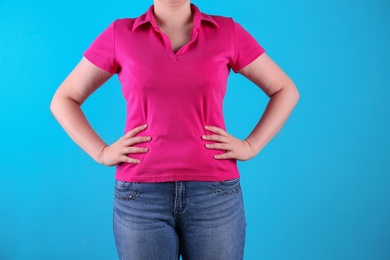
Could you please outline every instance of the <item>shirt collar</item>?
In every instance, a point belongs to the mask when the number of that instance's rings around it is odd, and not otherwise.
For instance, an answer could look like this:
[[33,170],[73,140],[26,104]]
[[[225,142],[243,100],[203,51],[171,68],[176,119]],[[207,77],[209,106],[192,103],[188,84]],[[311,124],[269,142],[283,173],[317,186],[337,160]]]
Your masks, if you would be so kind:
[[[153,15],[154,5],[150,6],[146,13],[136,18],[131,31],[135,31],[141,25],[149,22],[156,30],[158,27]],[[202,21],[204,21],[208,22],[212,24],[217,28],[219,27],[218,23],[209,15],[205,14],[201,12],[200,11],[197,6],[191,3],[191,9],[194,15],[194,26],[197,30],[200,26]]]

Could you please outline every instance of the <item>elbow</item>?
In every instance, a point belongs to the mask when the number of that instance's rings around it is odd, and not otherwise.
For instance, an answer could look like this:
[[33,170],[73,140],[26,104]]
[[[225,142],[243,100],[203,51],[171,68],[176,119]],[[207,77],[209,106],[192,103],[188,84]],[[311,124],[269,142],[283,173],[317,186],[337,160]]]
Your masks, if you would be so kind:
[[298,90],[293,82],[288,82],[290,83],[286,84],[283,86],[276,92],[271,95],[270,94],[270,98],[283,97],[284,100],[293,107],[295,107],[297,104],[300,98],[300,94]]
[[60,119],[71,110],[75,109],[76,108],[80,108],[81,104],[80,103],[58,91],[54,94],[49,107],[51,112],[58,121]]
[[59,113],[60,113],[62,107],[64,103],[64,97],[57,91],[54,95],[50,103],[50,110],[53,115],[57,118]]
[[54,117],[58,118],[58,117],[62,110],[63,112],[64,110],[64,105],[66,105],[66,99],[62,94],[61,96],[58,92],[58,90],[54,95],[50,103],[50,110]]
[[297,104],[300,98],[300,94],[297,88],[293,82],[290,82],[290,84],[287,84],[285,88],[284,88],[288,94],[289,98],[290,99],[292,103]]
[[293,91],[292,89],[293,94],[292,95],[296,103],[298,103],[298,102],[300,98],[300,94],[298,90],[294,84],[293,86]]
[[50,103],[50,109],[51,113],[55,116],[56,114],[58,103],[56,96],[57,95],[54,95]]

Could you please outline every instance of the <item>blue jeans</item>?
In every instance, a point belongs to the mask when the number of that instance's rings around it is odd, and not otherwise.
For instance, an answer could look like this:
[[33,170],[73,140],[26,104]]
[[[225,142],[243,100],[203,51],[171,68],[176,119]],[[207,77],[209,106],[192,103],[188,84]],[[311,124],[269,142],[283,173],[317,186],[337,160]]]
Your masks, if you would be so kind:
[[119,258],[123,260],[178,260],[181,254],[183,260],[238,260],[243,259],[244,251],[246,225],[240,179],[217,182],[198,182],[186,181],[151,183],[144,183],[115,181],[115,192],[113,220],[114,235]]

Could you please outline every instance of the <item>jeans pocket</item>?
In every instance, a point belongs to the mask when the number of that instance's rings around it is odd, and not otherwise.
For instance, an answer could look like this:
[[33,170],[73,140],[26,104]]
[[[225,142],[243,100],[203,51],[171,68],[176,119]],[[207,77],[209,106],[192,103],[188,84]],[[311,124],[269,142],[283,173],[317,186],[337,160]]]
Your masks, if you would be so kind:
[[115,190],[120,192],[124,192],[131,188],[131,187],[133,183],[134,182],[129,182],[125,181],[115,180]]
[[219,181],[220,184],[228,186],[233,185],[235,185],[239,183],[240,179],[241,178],[236,178],[229,180]]
[[215,182],[211,184],[210,189],[212,193],[217,194],[217,196],[224,195],[229,195],[242,193],[241,192],[240,178],[236,178],[234,179],[221,181]]
[[135,182],[129,182],[125,181],[115,180],[115,185],[114,191],[115,199],[121,201],[128,201],[137,199],[140,195],[140,191],[138,189],[134,188],[132,188],[134,183]]

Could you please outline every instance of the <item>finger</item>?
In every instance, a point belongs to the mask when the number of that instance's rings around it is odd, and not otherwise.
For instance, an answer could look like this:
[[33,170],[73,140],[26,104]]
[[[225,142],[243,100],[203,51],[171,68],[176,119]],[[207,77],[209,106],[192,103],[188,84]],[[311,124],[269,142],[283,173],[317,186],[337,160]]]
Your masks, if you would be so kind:
[[216,133],[223,136],[228,136],[228,133],[226,131],[221,128],[214,126],[205,126],[206,130],[208,130],[212,132]]
[[131,146],[135,144],[141,143],[148,142],[152,139],[151,138],[150,136],[139,136],[135,137],[131,137],[127,139],[123,142],[124,146]]
[[129,138],[132,137],[146,129],[148,125],[146,124],[139,126],[127,132],[124,136],[125,138]]
[[120,157],[120,162],[123,162],[135,164],[139,164],[140,162],[140,160],[139,159],[135,159],[124,155]]
[[234,154],[230,152],[226,152],[228,153],[214,155],[214,158],[218,160],[223,159],[230,159],[234,158],[233,155]]
[[226,137],[228,136],[216,135],[202,135],[202,139],[206,140],[215,141],[223,143],[226,143],[230,140]]
[[230,150],[230,145],[222,143],[216,143],[212,144],[205,144],[206,148],[211,149],[223,150],[227,151],[225,150]]
[[146,153],[148,150],[148,148],[144,147],[128,147],[124,149],[124,154],[137,153]]

